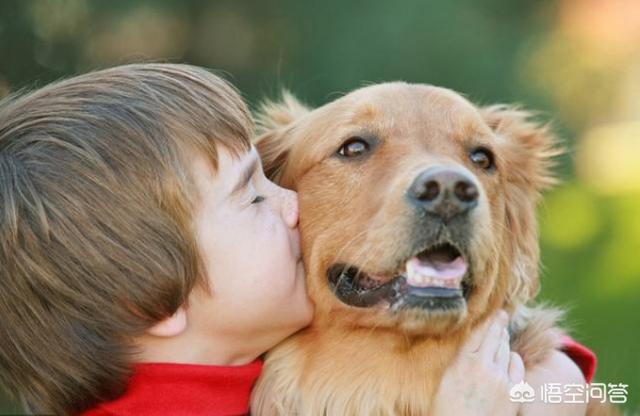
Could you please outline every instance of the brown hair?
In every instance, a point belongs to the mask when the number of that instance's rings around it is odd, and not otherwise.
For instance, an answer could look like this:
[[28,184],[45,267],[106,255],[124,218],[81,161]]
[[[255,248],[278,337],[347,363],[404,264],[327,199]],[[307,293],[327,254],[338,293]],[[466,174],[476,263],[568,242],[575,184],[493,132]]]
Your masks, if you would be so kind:
[[221,144],[236,155],[249,149],[252,124],[246,105],[232,86],[204,69],[174,64],[135,64],[94,72],[49,85],[30,94],[8,98],[0,104],[0,362],[1,380],[11,392],[22,397],[35,412],[76,413],[122,393],[134,350],[130,340],[154,323],[173,314],[200,279],[201,265],[192,227],[193,185],[186,167],[194,151],[206,156],[216,169],[216,144]]

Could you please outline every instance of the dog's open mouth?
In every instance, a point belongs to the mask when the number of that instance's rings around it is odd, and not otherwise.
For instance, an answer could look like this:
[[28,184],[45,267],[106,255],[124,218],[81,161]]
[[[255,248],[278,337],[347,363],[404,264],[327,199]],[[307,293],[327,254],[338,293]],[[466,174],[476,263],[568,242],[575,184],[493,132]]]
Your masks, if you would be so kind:
[[405,261],[398,271],[388,274],[368,274],[354,266],[342,263],[332,265],[327,272],[328,281],[332,290],[341,301],[354,307],[369,307],[384,303],[393,309],[419,308],[428,309],[452,309],[461,306],[471,290],[471,280],[467,261],[461,251],[453,244],[446,242],[433,245],[419,252]]

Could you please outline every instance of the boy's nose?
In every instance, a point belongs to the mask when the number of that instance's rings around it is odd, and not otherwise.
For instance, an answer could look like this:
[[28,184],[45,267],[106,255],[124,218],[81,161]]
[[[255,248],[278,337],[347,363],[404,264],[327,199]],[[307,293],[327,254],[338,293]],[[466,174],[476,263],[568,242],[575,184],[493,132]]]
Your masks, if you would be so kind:
[[289,190],[285,190],[283,205],[283,217],[286,224],[288,226],[291,228],[297,227],[299,218],[299,213],[297,193]]

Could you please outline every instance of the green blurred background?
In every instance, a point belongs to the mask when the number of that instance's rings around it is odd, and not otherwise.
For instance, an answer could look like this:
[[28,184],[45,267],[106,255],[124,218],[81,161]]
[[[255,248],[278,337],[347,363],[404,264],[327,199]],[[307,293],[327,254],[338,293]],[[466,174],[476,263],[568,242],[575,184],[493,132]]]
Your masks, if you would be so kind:
[[[629,384],[629,410],[640,406],[640,146],[640,0],[475,0],[349,1],[327,0],[319,2],[289,0],[237,1],[137,1],[37,0],[33,1],[0,1],[0,97],[18,88],[42,86],[49,81],[93,69],[134,61],[155,60],[192,63],[223,71],[253,105],[287,87],[309,103],[320,105],[366,83],[395,80],[436,84],[458,90],[477,103],[514,102],[542,111],[543,118],[552,120],[570,150],[558,169],[564,183],[547,194],[540,213],[544,268],[540,298],[569,308],[568,321],[575,337],[595,350],[599,359],[597,381]],[[19,409],[0,393],[0,413]]]

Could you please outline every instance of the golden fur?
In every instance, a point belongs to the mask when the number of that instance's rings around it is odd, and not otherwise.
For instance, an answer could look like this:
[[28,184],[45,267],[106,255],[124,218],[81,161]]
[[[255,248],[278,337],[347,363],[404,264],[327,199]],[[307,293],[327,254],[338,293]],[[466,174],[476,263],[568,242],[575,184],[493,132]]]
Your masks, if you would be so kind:
[[[257,118],[263,132],[256,141],[268,177],[299,193],[301,234],[309,293],[317,308],[312,324],[274,349],[267,357],[263,374],[254,390],[252,401],[253,415],[426,415],[440,379],[469,332],[499,308],[506,308],[512,316],[513,348],[522,354],[527,368],[537,364],[558,344],[557,310],[524,306],[537,294],[539,253],[535,207],[541,190],[555,182],[549,172],[553,157],[559,153],[549,128],[531,120],[531,114],[508,106],[477,107],[455,92],[438,87],[400,83],[387,83],[363,88],[312,111],[286,92],[281,103],[267,102]],[[473,237],[470,243],[474,274],[474,287],[464,309],[453,313],[415,309],[390,312],[383,307],[359,308],[346,305],[336,298],[327,284],[327,266],[337,261],[346,261],[372,271],[392,271],[400,258],[406,258],[409,248],[407,240],[414,224],[402,196],[416,174],[435,164],[462,166],[477,177],[482,195],[473,220]],[[381,143],[365,161],[346,163],[335,157],[336,150],[351,136],[374,135]],[[497,170],[491,174],[479,171],[468,159],[468,147],[480,144],[494,149]]]

